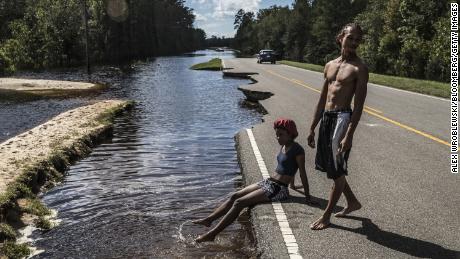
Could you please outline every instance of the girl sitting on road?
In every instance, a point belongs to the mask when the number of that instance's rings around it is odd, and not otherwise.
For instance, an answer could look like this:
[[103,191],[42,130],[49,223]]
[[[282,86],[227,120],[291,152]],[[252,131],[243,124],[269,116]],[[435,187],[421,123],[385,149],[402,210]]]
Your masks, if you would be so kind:
[[215,211],[205,218],[192,221],[193,223],[203,225],[209,227],[213,221],[224,215],[222,220],[211,230],[195,239],[196,242],[213,241],[216,236],[236,219],[244,208],[258,204],[271,201],[280,201],[289,198],[288,184],[293,185],[293,180],[298,169],[305,193],[307,203],[310,202],[309,188],[308,181],[305,169],[305,152],[301,145],[294,141],[298,134],[294,120],[279,118],[274,123],[274,127],[278,142],[281,146],[280,152],[277,156],[278,165],[274,174],[269,178],[248,186],[243,189],[231,194],[229,199],[220,205]]

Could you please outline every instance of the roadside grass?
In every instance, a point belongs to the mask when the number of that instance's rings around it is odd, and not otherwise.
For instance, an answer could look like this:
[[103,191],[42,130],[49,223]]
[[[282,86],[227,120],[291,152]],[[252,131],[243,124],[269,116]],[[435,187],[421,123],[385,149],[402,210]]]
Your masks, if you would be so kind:
[[[450,85],[447,83],[425,80],[416,79],[393,76],[377,74],[373,73],[369,73],[369,82],[372,83],[386,86],[409,91],[430,95],[445,98],[450,98]],[[323,73],[324,69],[324,66],[312,64],[291,61],[283,60],[278,63],[291,66],[314,71]]]
[[307,63],[295,62],[296,61],[280,60],[282,61],[278,61],[278,63],[287,65],[304,69],[319,72],[323,72],[324,70],[324,66],[312,64]]
[[191,67],[190,68],[190,69],[197,70],[213,70],[217,71],[222,69],[222,63],[221,59],[217,58],[214,58],[207,62],[196,64]]

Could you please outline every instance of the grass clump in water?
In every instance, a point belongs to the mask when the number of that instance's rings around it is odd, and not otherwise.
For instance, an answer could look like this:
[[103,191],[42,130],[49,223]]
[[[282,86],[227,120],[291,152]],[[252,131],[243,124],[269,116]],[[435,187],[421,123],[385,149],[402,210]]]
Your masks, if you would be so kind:
[[51,212],[40,200],[36,198],[31,198],[33,199],[27,198],[29,199],[24,199],[24,202],[21,202],[21,208],[22,212],[28,213],[33,215],[40,216],[50,215],[52,213]]
[[15,240],[16,238],[16,233],[14,229],[9,225],[5,223],[1,223],[0,226],[0,240]]
[[34,195],[29,187],[27,186],[23,183],[19,181],[15,182],[17,183],[8,186],[6,191],[1,195],[0,196],[0,208],[5,206],[10,203],[11,203],[15,200],[20,197],[34,197]]
[[191,67],[191,69],[196,70],[216,70],[214,71],[222,70],[222,60],[218,58],[214,58],[207,62],[196,64]]
[[35,226],[43,230],[50,230],[53,226],[53,225],[48,219],[43,216],[39,216],[34,222]]
[[14,242],[10,241],[6,241],[2,246],[0,250],[1,250],[1,254],[5,255],[8,258],[13,259],[17,259],[26,258],[31,252],[27,245],[25,244],[17,244]]

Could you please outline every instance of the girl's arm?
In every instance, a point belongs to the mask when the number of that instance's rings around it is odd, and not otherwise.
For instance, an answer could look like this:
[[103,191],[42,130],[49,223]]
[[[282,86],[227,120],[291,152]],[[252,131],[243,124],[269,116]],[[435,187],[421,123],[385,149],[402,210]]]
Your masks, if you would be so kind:
[[308,180],[305,168],[305,154],[301,154],[301,155],[296,156],[296,160],[299,168],[299,172],[302,183],[304,190],[305,196],[308,203],[310,201],[310,197]]

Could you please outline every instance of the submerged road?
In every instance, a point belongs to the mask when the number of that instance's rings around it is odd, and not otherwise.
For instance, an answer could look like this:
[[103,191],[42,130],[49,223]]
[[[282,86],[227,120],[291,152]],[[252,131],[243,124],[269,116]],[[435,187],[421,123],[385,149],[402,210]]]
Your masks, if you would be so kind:
[[[281,204],[296,243],[284,238],[275,211],[279,211],[275,205],[266,204],[255,207],[251,213],[261,258],[288,258],[297,254],[305,258],[398,258],[419,257],[442,258],[460,258],[460,222],[458,216],[460,212],[460,175],[450,173],[449,123],[449,100],[394,89],[369,83],[365,110],[355,133],[353,146],[349,160],[349,174],[347,180],[364,207],[347,218],[331,218],[332,226],[322,231],[310,231],[309,224],[321,216],[327,202],[332,183],[323,173],[314,170],[314,157],[316,151],[308,147],[306,138],[323,80],[323,74],[284,65],[257,64],[255,59],[225,59],[224,64],[228,73],[249,72],[259,73],[251,77],[258,82],[240,88],[256,91],[270,92],[275,95],[260,102],[269,113],[263,117],[264,122],[253,127],[252,133],[268,172],[273,172],[276,167],[275,157],[279,149],[272,126],[277,117],[289,117],[296,121],[299,132],[298,142],[306,149],[306,166],[311,194],[320,204],[317,208],[306,205],[302,194],[291,190],[291,199]],[[246,185],[262,179],[261,171],[248,135],[248,131],[242,130],[237,134],[238,150]],[[346,206],[343,196],[338,203],[337,211]],[[301,183],[297,174],[296,182]]]

